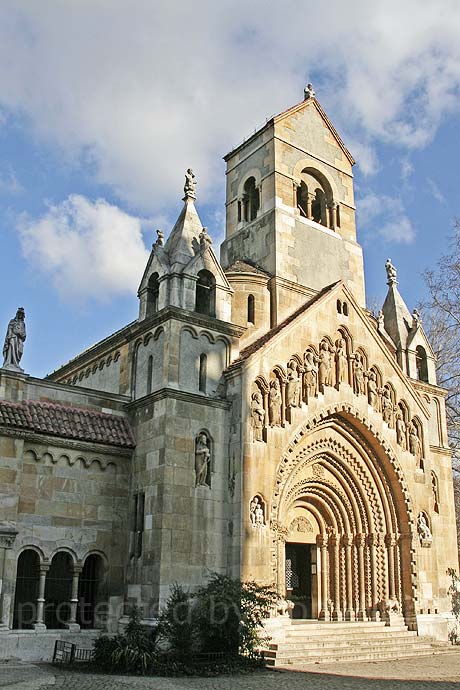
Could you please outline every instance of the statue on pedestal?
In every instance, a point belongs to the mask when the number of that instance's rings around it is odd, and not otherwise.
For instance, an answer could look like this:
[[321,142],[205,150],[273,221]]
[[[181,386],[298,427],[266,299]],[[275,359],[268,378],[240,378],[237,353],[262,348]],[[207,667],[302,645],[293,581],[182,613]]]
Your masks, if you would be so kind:
[[24,344],[26,338],[25,315],[24,309],[22,307],[17,310],[16,317],[10,320],[7,331],[4,344],[3,351],[4,360],[3,365],[5,369],[22,373],[23,371],[19,364],[23,354]]

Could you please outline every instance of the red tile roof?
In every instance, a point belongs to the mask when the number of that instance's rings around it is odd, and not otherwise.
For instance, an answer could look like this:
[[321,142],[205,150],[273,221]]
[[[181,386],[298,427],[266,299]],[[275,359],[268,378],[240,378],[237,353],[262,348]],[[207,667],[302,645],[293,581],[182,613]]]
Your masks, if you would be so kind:
[[53,403],[30,401],[19,403],[0,401],[0,426],[10,427],[32,431],[38,433],[66,438],[129,448],[133,448],[135,444],[134,438],[129,423],[125,418],[91,410],[70,407]]

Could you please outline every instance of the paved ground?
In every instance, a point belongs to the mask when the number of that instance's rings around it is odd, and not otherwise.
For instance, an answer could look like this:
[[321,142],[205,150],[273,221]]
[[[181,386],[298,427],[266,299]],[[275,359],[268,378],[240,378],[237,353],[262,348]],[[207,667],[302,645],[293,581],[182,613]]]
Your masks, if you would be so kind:
[[389,661],[371,662],[357,662],[353,664],[317,665],[298,671],[263,671],[251,674],[210,678],[143,678],[135,676],[116,676],[71,672],[45,665],[20,665],[0,664],[0,688],[15,690],[323,690],[420,690],[460,690],[460,650],[446,654]]

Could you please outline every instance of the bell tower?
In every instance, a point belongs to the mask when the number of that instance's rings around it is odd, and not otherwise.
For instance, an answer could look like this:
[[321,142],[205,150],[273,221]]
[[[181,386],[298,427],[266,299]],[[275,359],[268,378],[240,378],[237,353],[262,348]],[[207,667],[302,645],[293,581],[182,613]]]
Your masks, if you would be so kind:
[[331,283],[342,279],[353,292],[358,302],[365,307],[365,295],[362,250],[356,239],[356,233],[352,167],[354,160],[316,98],[312,86],[307,85],[303,101],[271,119],[248,139],[225,156],[227,167],[226,218],[226,238],[221,247],[221,263],[230,275],[236,262],[246,262],[268,274],[267,286],[270,306],[270,325],[274,326],[285,318],[310,297]]

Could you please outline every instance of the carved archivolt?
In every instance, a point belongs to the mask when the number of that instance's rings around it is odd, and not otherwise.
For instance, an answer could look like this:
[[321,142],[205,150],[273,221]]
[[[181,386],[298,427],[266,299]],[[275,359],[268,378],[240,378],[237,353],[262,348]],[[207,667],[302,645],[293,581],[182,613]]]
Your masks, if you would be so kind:
[[92,374],[94,375],[98,370],[102,370],[107,367],[110,367],[114,363],[118,362],[121,355],[120,351],[116,351],[115,353],[94,361],[83,369],[77,371],[70,377],[62,382],[69,385],[75,385]]
[[312,523],[306,517],[301,516],[294,518],[291,523],[289,529],[290,532],[307,533],[313,533],[314,529]]

